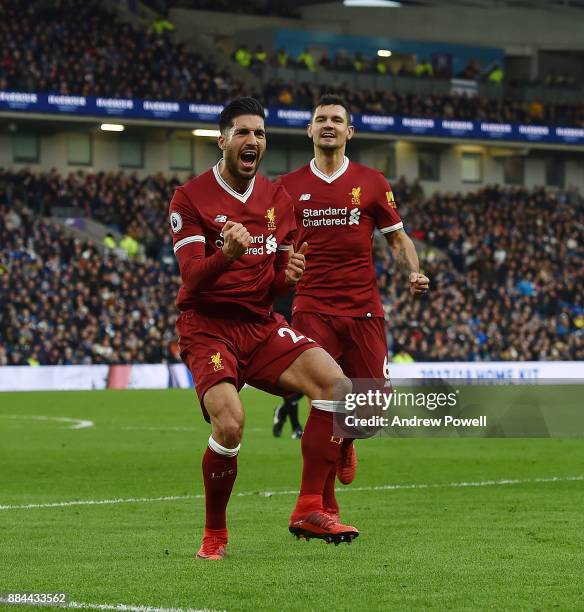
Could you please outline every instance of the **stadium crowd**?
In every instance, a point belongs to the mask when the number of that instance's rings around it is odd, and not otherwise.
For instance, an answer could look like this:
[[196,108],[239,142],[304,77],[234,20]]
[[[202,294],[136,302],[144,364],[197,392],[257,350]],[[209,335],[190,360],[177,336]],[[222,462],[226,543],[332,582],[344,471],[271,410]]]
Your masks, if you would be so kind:
[[[176,316],[173,301],[179,282],[167,233],[166,209],[177,180],[156,176],[142,180],[122,173],[61,177],[54,172],[46,174],[1,171],[0,182],[0,364],[104,363],[177,361],[174,326]],[[421,253],[424,271],[432,278],[430,298],[414,302],[404,289],[404,281],[395,274],[385,242],[378,242],[375,251],[376,268],[388,321],[389,344],[395,360],[495,360],[584,359],[584,202],[577,193],[535,189],[489,187],[467,195],[435,195],[424,199],[420,186],[401,179],[392,186],[410,234],[426,244]],[[95,246],[69,236],[49,219],[40,220],[54,205],[78,205],[86,214],[151,244],[144,259],[119,258],[113,250],[102,253]]]
[[180,183],[177,177],[167,178],[160,174],[141,179],[134,173],[129,175],[123,172],[73,173],[62,177],[54,170],[47,173],[35,173],[22,169],[14,172],[0,170],[0,181],[10,186],[12,197],[24,201],[37,214],[50,216],[54,207],[71,207],[79,210],[85,216],[100,222],[123,234],[129,234],[145,247],[147,256],[159,259],[172,252],[172,243],[167,231],[167,208],[175,189]]
[[[401,178],[394,186],[396,197],[402,203],[401,212],[413,237],[423,241],[427,245],[421,253],[425,272],[433,280],[430,299],[413,302],[396,280],[386,248],[376,247],[376,263],[379,282],[389,321],[390,346],[397,358],[436,361],[454,360],[471,361],[494,360],[583,360],[584,356],[584,202],[576,191],[560,192],[538,188],[534,189],[487,187],[475,193],[448,195],[435,194],[427,199],[412,199],[410,186]],[[438,253],[445,253],[448,257],[442,260]]]
[[[127,97],[221,103],[242,94],[255,95],[266,105],[281,105],[299,108],[312,108],[314,101],[320,97],[323,86],[275,81],[268,81],[259,91],[234,79],[198,54],[187,50],[184,45],[174,43],[170,31],[138,30],[120,21],[94,0],[62,0],[54,4],[35,0],[23,4],[15,0],[0,0],[0,12],[4,13],[0,25],[0,90],[27,91],[48,91],[66,95],[82,95]],[[538,102],[519,102],[505,99],[469,98],[463,95],[430,95],[406,94],[388,90],[357,90],[341,83],[333,87],[326,86],[328,93],[333,90],[346,98],[355,112],[443,118],[584,126],[584,104],[542,104]]]
[[22,3],[17,0],[0,0],[0,13],[3,17],[0,21],[0,90],[27,91],[48,91],[65,95],[84,95],[221,102],[240,93],[241,85],[229,80],[228,75],[197,54],[187,51],[183,44],[174,44],[168,31],[157,33],[151,30],[140,31],[120,21],[94,0],[61,0],[55,3],[31,2]]
[[266,83],[263,93],[263,100],[267,105],[290,106],[296,108],[313,108],[314,102],[320,98],[324,92],[338,94],[348,101],[353,113],[364,113],[464,120],[483,120],[497,122],[513,122],[529,124],[551,124],[584,126],[584,104],[558,104],[544,105],[538,102],[521,102],[509,100],[480,97],[469,97],[464,94],[432,95],[425,95],[392,91],[358,90],[346,84],[330,85],[301,84],[297,83],[290,84],[273,80]]
[[0,190],[0,365],[32,365],[130,363],[150,363],[178,361],[174,324],[177,315],[171,296],[175,295],[179,285],[174,266],[169,266],[150,258],[142,262],[118,258],[113,251],[102,254],[96,246],[67,235],[62,228],[48,220],[42,220],[30,209],[24,206],[16,191],[4,182]]

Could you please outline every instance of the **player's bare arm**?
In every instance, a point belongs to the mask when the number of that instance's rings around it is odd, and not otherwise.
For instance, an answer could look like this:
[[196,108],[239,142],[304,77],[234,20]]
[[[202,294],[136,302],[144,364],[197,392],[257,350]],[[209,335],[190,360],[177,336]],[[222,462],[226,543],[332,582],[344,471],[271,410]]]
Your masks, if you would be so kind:
[[409,287],[410,293],[414,296],[419,296],[428,292],[429,288],[429,279],[419,271],[419,261],[414,243],[409,237],[403,229],[401,229],[385,235],[392,251],[397,268],[409,278]]
[[292,246],[290,249],[290,254],[289,259],[285,273],[286,284],[292,286],[296,285],[304,273],[305,267],[305,253],[308,247],[308,243],[304,242],[298,251],[294,252]]
[[251,243],[251,237],[249,232],[242,224],[231,221],[227,221],[223,228],[223,232],[224,244],[222,248],[223,253],[226,258],[232,261],[242,256]]

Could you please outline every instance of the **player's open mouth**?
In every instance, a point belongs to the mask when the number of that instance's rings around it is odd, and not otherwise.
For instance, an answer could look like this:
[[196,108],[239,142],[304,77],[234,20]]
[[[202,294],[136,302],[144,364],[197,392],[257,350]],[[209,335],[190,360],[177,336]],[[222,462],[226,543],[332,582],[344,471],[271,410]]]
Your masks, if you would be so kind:
[[258,157],[257,151],[253,150],[246,150],[241,153],[240,158],[242,165],[247,169],[252,169],[254,166]]
[[335,133],[331,131],[324,131],[321,133],[321,137],[324,138],[335,138]]

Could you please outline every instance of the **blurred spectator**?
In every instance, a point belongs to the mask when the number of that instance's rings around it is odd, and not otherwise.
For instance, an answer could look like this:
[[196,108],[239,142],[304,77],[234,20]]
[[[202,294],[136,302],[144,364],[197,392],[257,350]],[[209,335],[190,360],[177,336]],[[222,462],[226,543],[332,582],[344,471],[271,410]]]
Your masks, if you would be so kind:
[[381,58],[378,58],[375,65],[376,70],[377,74],[382,75],[382,76],[387,74],[388,72],[388,66],[386,62]]
[[166,32],[172,32],[176,29],[173,23],[162,17],[158,17],[160,18],[155,19],[151,26],[152,31],[156,34],[162,35]]
[[252,65],[255,63],[264,66],[267,61],[267,54],[263,48],[262,44],[258,44],[254,52],[252,60]]
[[276,65],[281,68],[288,68],[290,63],[290,57],[285,49],[282,48],[277,51],[276,58]]
[[487,79],[490,84],[497,86],[501,86],[504,78],[504,74],[502,68],[497,64],[495,64],[492,69],[489,73]]
[[243,68],[250,68],[252,61],[252,55],[248,48],[246,44],[242,44],[234,53],[234,59],[239,66]]
[[471,80],[479,80],[481,74],[481,70],[478,64],[475,59],[470,59],[463,71],[457,75],[460,78]]
[[299,55],[297,59],[297,63],[299,67],[303,67],[313,73],[316,69],[316,62],[314,56],[308,48],[305,48],[303,52]]
[[261,77],[265,68],[267,61],[267,54],[264,50],[262,45],[258,44],[251,58],[251,70],[259,76]]
[[128,233],[126,233],[120,242],[120,247],[125,254],[127,258],[132,259],[138,256],[140,250],[140,246],[138,242]]
[[393,358],[393,363],[412,363],[415,361],[412,356],[408,353],[402,348],[399,348],[395,354]]
[[429,78],[433,77],[434,73],[432,65],[426,58],[422,58],[415,68],[415,75],[419,78]]
[[104,238],[103,240],[103,244],[106,249],[111,250],[115,249],[117,247],[116,242],[114,236],[111,232],[108,232]]
[[366,66],[364,58],[363,58],[361,53],[356,53],[353,59],[353,68],[355,72],[360,73],[364,71]]
[[321,56],[319,60],[318,65],[319,69],[327,71],[331,70],[332,66],[332,63],[328,54],[325,50]]

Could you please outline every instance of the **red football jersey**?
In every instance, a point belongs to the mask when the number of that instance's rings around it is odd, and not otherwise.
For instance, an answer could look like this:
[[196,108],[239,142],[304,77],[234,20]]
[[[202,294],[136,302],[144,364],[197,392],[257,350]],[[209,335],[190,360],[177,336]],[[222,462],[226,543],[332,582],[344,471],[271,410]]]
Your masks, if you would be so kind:
[[[232,189],[221,176],[217,166],[177,188],[170,205],[169,218],[175,253],[179,261],[183,283],[176,301],[179,310],[199,309],[216,313],[229,313],[234,307],[262,315],[269,314],[274,297],[273,285],[276,274],[276,252],[288,249],[293,242],[296,227],[292,201],[280,182],[274,183],[257,173],[245,193],[241,194]],[[223,245],[222,229],[227,220],[242,223],[250,233],[252,242],[245,254],[229,263],[219,251]],[[189,266],[193,263],[208,270],[200,283],[189,286]]]
[[282,182],[294,202],[297,227],[296,245],[308,242],[306,270],[297,286],[293,311],[308,311],[340,316],[384,316],[377,286],[372,254],[372,242],[375,226],[384,234],[404,228],[390,186],[380,171],[350,161],[346,156],[342,166],[330,177],[318,170],[314,159],[307,165],[282,177]]

